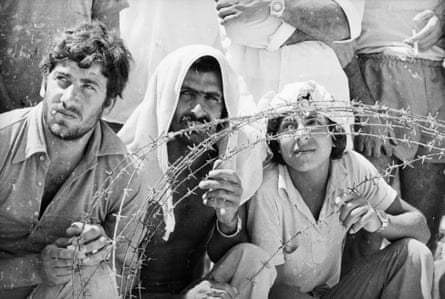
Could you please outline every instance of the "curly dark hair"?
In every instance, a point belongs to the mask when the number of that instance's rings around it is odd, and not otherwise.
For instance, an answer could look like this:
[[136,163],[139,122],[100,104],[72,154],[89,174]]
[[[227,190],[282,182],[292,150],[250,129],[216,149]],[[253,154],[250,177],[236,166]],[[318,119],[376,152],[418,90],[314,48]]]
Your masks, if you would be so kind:
[[[282,122],[286,115],[269,119],[267,125],[267,129],[268,145],[272,153],[271,161],[276,163],[285,165],[286,163],[281,155],[279,150],[280,146],[278,141],[276,137],[279,133],[280,126]],[[333,142],[333,146],[330,157],[333,160],[341,158],[343,154],[346,147],[347,137],[344,128],[334,122],[330,119],[326,117],[328,124],[327,122],[328,130],[330,131],[332,140]]]
[[82,23],[72,29],[66,30],[59,39],[56,39],[49,52],[42,60],[40,67],[42,73],[45,77],[53,70],[58,63],[69,60],[76,62],[80,68],[88,68],[94,63],[99,63],[102,67],[102,73],[107,79],[107,90],[106,94],[107,98],[105,105],[109,105],[114,102],[114,98],[122,97],[122,93],[128,79],[132,57],[130,52],[124,45],[123,40],[116,34],[108,30],[104,24],[98,21],[91,21],[93,22]]

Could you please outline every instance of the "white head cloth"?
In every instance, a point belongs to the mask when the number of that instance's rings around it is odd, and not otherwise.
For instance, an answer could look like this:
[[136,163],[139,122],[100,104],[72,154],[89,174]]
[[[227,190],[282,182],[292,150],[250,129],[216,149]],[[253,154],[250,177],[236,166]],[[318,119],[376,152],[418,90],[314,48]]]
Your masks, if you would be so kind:
[[[220,51],[205,45],[191,45],[179,49],[169,54],[158,66],[150,80],[143,102],[138,106],[118,134],[131,152],[136,153],[148,147],[152,142],[168,132],[179,98],[181,88],[187,72],[192,64],[199,58],[205,56],[213,56],[219,64],[221,71],[224,101],[229,118],[239,116],[240,94],[238,84],[238,78],[229,65],[224,56]],[[251,127],[234,131],[222,141],[218,143],[219,156],[227,155],[228,159],[224,159],[222,165],[218,168],[235,169],[241,180],[243,189],[242,200],[243,202],[250,198],[259,186],[262,179],[262,164],[265,154],[261,146],[247,146],[260,138],[260,133]],[[147,184],[154,187],[165,174],[169,167],[166,143],[163,143],[145,154],[144,161],[145,167],[149,172],[149,178]],[[164,240],[173,231],[175,224],[172,197],[170,193],[165,200],[160,203],[163,209],[166,233]],[[235,155],[230,155],[235,148],[240,146],[246,148]]]

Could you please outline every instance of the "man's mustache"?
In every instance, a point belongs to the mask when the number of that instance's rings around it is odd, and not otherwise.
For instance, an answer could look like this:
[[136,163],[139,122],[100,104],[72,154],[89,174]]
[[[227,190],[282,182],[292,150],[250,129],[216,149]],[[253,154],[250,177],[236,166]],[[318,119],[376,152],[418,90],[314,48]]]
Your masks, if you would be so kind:
[[192,114],[187,114],[181,117],[181,122],[199,122],[204,124],[205,123],[209,123],[210,121],[211,120],[207,117],[196,117],[196,115]]

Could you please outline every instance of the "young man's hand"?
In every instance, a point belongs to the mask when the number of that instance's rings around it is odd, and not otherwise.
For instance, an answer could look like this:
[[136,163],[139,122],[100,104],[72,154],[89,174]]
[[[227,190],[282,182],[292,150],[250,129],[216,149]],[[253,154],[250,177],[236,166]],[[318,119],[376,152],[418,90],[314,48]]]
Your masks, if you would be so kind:
[[111,251],[111,241],[106,235],[103,229],[98,225],[92,225],[79,222],[75,222],[66,230],[67,237],[58,239],[53,243],[46,246],[41,253],[43,274],[47,283],[51,285],[56,285],[65,283],[71,280],[73,273],[80,271],[84,271],[88,266],[93,266],[97,265],[101,262],[107,260]]
[[366,199],[359,195],[352,192],[353,193],[344,194],[341,199],[338,199],[338,202],[335,203],[340,206],[340,220],[343,224],[346,229],[352,234],[357,232],[362,228],[369,232],[375,232],[381,227],[382,223],[379,218],[375,209],[370,205]]
[[66,248],[66,239],[61,239],[52,244],[46,246],[41,253],[42,265],[42,272],[45,282],[50,285],[57,285],[65,283],[71,280],[73,272],[75,269],[75,257],[76,253],[74,249],[70,249]]
[[241,185],[241,180],[234,170],[228,169],[215,169],[210,171],[206,179],[202,180],[199,185],[200,188],[207,190],[203,196],[203,203],[216,209],[216,216],[221,225],[219,226],[224,233],[230,234],[236,231],[238,219],[238,212],[241,202],[241,196],[243,192],[243,189]]
[[71,239],[72,244],[67,248],[73,248],[77,250],[77,257],[81,265],[96,265],[108,259],[111,252],[112,242],[100,225],[94,225],[78,222],[74,222],[67,230],[67,234]]

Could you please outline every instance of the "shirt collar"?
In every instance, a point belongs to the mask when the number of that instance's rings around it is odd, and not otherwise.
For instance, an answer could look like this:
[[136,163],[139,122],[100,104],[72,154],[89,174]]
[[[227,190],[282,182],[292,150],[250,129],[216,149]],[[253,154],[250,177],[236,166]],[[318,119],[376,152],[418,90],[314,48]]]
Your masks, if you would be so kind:
[[[326,194],[326,198],[328,198],[340,187],[344,185],[346,176],[347,176],[347,172],[344,163],[342,163],[343,159],[338,159],[334,160],[331,160],[331,169],[328,181],[328,184]],[[284,192],[288,193],[289,188],[295,188],[293,184],[288,171],[286,165],[278,164],[278,189],[280,192]]]
[[[29,123],[24,128],[19,139],[23,139],[23,141],[19,143],[18,148],[14,157],[13,163],[21,162],[27,159],[37,153],[47,153],[47,149],[43,126],[43,106],[41,102],[30,110],[29,115],[25,121]],[[97,124],[88,145],[87,152],[96,154],[87,156],[94,159],[101,156],[116,155],[123,155],[127,152],[125,147],[113,131],[101,120]]]

